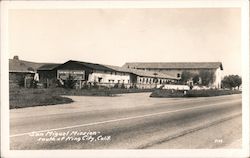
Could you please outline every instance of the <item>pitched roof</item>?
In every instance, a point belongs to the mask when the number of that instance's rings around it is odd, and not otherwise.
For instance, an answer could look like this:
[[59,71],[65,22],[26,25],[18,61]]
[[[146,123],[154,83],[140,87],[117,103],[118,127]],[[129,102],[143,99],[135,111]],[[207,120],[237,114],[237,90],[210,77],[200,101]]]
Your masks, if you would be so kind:
[[82,65],[86,67],[94,70],[107,71],[113,71],[113,70],[101,64],[92,63],[79,61],[71,60],[68,61],[60,66],[64,66],[62,65],[69,63],[74,63]]
[[52,70],[58,66],[62,64],[45,64],[43,65],[42,66],[37,69],[39,70]]
[[140,68],[144,69],[148,68],[157,69],[204,69],[219,68],[219,66],[222,71],[223,69],[223,67],[221,62],[129,62],[131,63],[126,63],[122,66],[128,68]]
[[[178,78],[169,75],[158,72],[150,71],[141,70],[131,69],[123,67],[115,66],[111,65],[107,65],[101,64],[91,63],[79,61],[70,60],[67,62],[63,64],[72,63],[74,63],[79,64],[94,70],[106,71],[110,71],[130,73],[140,76],[145,77],[154,77],[163,78],[172,79],[176,79]],[[155,74],[156,73],[158,74]]]
[[110,65],[104,65],[104,66],[109,68],[113,70],[114,71],[121,72],[125,72],[129,73],[130,71],[130,69],[123,67],[116,66]]
[[143,77],[150,77],[155,78],[153,77],[168,79],[178,79],[177,77],[171,76],[164,73],[157,72],[153,71],[144,70],[130,69],[130,72],[136,75]]
[[137,76],[146,77],[152,77],[152,78],[156,77],[160,78],[175,79],[179,79],[173,76],[167,75],[168,74],[153,71],[149,71],[134,69],[123,67],[114,66],[108,65],[104,65],[116,71],[123,72],[131,73],[137,75]]
[[45,64],[43,63],[38,63],[32,62],[21,60],[13,59],[9,59],[9,72],[33,72],[39,68],[41,66]]

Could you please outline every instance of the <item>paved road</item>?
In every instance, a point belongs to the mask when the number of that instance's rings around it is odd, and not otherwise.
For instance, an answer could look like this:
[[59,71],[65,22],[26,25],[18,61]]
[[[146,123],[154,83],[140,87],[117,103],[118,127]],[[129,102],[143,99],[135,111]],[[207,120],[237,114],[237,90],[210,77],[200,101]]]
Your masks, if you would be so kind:
[[[201,147],[213,148],[226,146],[241,138],[241,132],[232,132],[241,129],[241,119],[235,119],[241,117],[241,95],[236,95],[202,98],[150,98],[148,93],[141,93],[137,94],[126,94],[114,97],[92,97],[76,96],[70,97],[76,102],[68,104],[18,109],[10,110],[10,148],[13,149],[133,149],[158,148],[200,148],[195,145],[190,145],[189,135],[197,132],[220,124],[221,131],[218,137],[218,130],[209,129],[208,131],[212,142],[217,141],[223,145],[212,145],[200,138],[193,140],[199,144],[203,144]],[[178,146],[176,142],[171,144],[174,139],[179,139],[183,146]],[[222,144],[220,139],[223,134],[227,135]],[[229,128],[230,121],[234,120],[233,124],[236,125]],[[205,136],[204,131],[201,135]]]

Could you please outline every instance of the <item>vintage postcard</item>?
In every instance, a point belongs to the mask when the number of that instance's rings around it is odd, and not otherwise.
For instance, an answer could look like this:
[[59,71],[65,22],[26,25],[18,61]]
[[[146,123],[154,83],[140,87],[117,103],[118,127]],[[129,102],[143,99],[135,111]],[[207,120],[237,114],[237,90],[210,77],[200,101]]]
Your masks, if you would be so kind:
[[249,151],[249,5],[247,0],[232,1],[7,1],[1,2],[1,97],[2,157],[128,157],[249,157]]

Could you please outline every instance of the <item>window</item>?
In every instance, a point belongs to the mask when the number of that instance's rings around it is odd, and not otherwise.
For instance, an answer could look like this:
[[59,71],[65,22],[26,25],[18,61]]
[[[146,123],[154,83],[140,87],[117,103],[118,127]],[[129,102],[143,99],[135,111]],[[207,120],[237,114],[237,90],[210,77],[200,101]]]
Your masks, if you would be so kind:
[[102,79],[101,77],[98,77],[98,81],[99,83],[103,80]]
[[178,73],[177,76],[179,79],[181,77],[180,73]]

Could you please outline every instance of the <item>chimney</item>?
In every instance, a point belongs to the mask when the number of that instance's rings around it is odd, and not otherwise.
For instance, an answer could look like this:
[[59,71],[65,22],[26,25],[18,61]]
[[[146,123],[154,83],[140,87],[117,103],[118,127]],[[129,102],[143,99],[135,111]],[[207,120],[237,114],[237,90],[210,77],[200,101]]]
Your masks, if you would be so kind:
[[19,60],[19,58],[16,54],[13,58],[15,60]]

